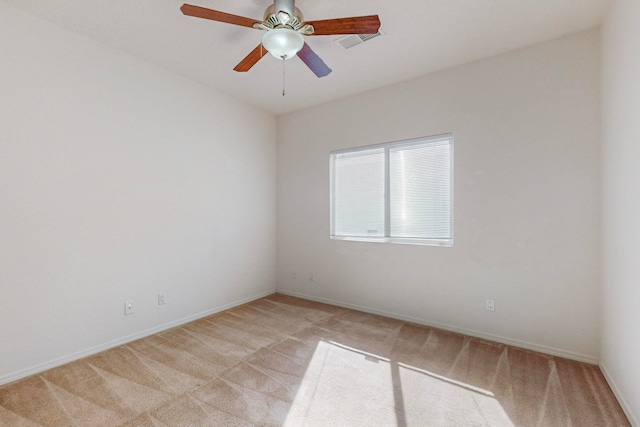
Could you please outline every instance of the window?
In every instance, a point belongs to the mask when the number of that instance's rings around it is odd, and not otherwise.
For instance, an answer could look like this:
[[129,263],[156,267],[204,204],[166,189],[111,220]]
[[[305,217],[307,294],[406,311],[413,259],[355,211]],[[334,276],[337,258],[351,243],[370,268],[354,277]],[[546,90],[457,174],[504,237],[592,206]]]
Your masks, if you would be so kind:
[[453,231],[452,227],[453,135],[448,134],[332,152],[330,157],[331,229],[331,238],[336,239],[449,246],[453,245]]

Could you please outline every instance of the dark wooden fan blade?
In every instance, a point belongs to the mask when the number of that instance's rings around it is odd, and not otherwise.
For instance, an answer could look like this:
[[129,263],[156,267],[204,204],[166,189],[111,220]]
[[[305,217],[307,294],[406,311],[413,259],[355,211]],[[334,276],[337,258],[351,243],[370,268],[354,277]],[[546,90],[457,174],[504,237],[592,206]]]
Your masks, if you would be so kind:
[[227,23],[253,28],[253,24],[261,21],[214,10],[188,4],[182,4],[184,5],[180,8],[182,12],[185,15]]
[[268,51],[260,44],[241,61],[233,70],[240,72],[245,72],[249,70],[264,56],[268,54]]
[[315,52],[311,49],[307,43],[304,43],[303,47],[297,54],[300,59],[312,70],[317,77],[323,77],[327,75],[332,72],[332,71]]
[[373,34],[377,33],[380,27],[380,21],[378,15],[372,15],[370,16],[353,17],[313,21],[306,21],[305,23],[313,26],[315,31],[312,35],[328,35],[351,34]]

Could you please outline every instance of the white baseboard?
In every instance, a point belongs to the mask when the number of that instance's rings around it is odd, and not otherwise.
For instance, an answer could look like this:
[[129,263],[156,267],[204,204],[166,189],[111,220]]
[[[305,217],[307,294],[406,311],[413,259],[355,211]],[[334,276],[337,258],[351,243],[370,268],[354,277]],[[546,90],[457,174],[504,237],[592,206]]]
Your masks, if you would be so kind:
[[632,426],[636,427],[640,427],[640,423],[635,415],[632,411],[630,406],[623,396],[615,382],[603,362],[600,362],[598,365],[605,378],[613,392],[615,396]]
[[542,345],[531,343],[497,335],[489,334],[483,332],[470,329],[462,328],[438,322],[413,317],[357,305],[346,303],[339,301],[278,289],[278,293],[291,296],[365,312],[395,319],[440,329],[484,339],[534,351],[560,357],[596,365],[599,361],[596,357],[572,352]]
[[244,304],[273,294],[276,291],[269,291],[239,300],[170,322],[115,340],[49,361],[18,371],[4,375],[0,377],[0,386],[13,382],[32,375],[40,373],[45,371],[106,350],[176,327]]

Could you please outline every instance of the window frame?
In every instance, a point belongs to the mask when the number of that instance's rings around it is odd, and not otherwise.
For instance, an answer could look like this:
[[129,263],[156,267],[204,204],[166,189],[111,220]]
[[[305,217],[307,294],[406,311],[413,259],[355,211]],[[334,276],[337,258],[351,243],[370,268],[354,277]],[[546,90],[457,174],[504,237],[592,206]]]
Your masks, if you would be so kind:
[[[362,242],[408,244],[447,247],[452,247],[454,242],[454,133],[446,133],[437,135],[414,138],[332,151],[330,155],[330,186],[329,190],[330,206],[330,239],[334,240],[357,241]],[[395,237],[391,236],[391,191],[390,151],[395,149],[413,146],[417,146],[440,143],[438,142],[447,142],[449,146],[450,166],[449,176],[450,194],[449,218],[450,238],[446,239],[436,238],[423,238]],[[336,156],[342,154],[355,154],[380,149],[384,149],[384,220],[385,226],[384,237],[346,236],[335,234],[335,166]]]

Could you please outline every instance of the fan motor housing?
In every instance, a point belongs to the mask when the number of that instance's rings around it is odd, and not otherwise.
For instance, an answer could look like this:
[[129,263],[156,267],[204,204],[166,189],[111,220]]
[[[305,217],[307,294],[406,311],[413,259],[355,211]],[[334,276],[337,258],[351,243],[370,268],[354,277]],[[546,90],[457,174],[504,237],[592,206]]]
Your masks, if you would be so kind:
[[285,25],[295,30],[297,30],[302,27],[304,21],[302,12],[296,7],[291,8],[294,12],[290,13],[285,9],[277,9],[277,1],[276,4],[270,6],[265,10],[264,17],[264,21],[270,24],[275,28],[282,25],[277,13],[281,11],[287,13],[290,17],[290,21]]

